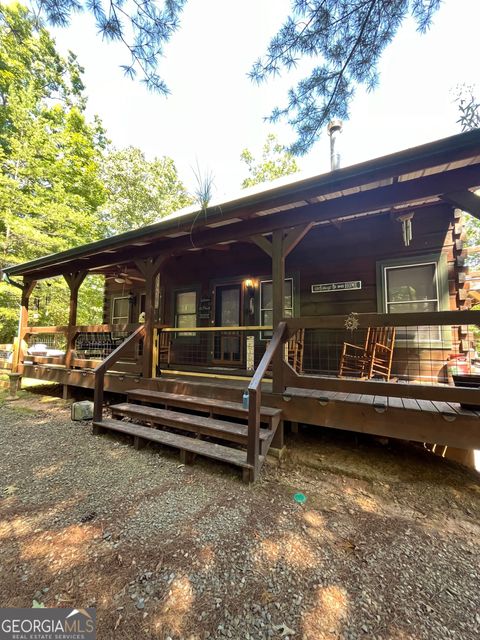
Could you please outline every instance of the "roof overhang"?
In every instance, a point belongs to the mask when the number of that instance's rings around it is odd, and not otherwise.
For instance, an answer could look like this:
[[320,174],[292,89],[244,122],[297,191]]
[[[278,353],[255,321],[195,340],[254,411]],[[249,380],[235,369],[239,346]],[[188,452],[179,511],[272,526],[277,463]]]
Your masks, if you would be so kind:
[[256,188],[245,190],[241,196],[222,202],[214,203],[204,210],[193,207],[175,213],[154,224],[5,269],[5,276],[25,276],[31,279],[39,279],[80,270],[90,270],[165,253],[170,255],[200,248],[223,245],[259,234],[267,234],[276,229],[310,223],[319,224],[370,214],[399,211],[407,207],[419,207],[439,202],[468,203],[474,210],[480,201],[470,190],[480,185],[480,130],[475,130],[324,174],[286,184],[275,184],[263,189]]

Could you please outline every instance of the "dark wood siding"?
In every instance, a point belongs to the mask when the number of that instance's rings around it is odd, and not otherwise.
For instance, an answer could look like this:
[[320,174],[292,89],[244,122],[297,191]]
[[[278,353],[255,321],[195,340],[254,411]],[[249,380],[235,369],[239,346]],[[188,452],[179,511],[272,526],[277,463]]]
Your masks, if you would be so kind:
[[[377,262],[392,260],[408,260],[436,254],[443,254],[447,272],[448,286],[447,303],[450,309],[461,308],[464,303],[462,276],[462,219],[449,205],[440,204],[416,209],[413,221],[413,238],[410,246],[404,247],[401,224],[397,220],[399,213],[377,215],[346,222],[336,226],[329,224],[314,227],[288,257],[286,263],[286,274],[295,280],[296,315],[306,316],[374,312],[381,311],[378,306]],[[223,246],[216,250],[193,250],[169,260],[160,274],[163,305],[163,321],[172,326],[174,322],[174,297],[177,290],[196,289],[198,302],[206,297],[212,300],[212,318],[198,318],[198,327],[213,324],[214,312],[214,283],[241,282],[246,278],[269,278],[271,271],[271,259],[253,243],[242,242]],[[444,380],[446,358],[450,349],[409,349],[396,349],[395,365],[396,373],[412,377],[427,377]],[[320,339],[306,340],[305,355],[305,369],[335,373],[338,366],[338,353],[344,340],[361,342],[361,333],[356,336],[337,331],[336,336],[330,335]],[[211,353],[211,336],[199,332],[193,337],[172,340],[172,363],[205,365],[205,355]],[[311,284],[348,281],[362,280],[362,289],[327,293],[311,293]],[[125,289],[109,280],[106,290],[105,319],[110,320],[110,302],[113,296]],[[255,296],[255,313],[250,315],[246,304],[243,312],[243,324],[260,324],[258,287]],[[255,351],[257,362],[263,352],[265,344],[257,339]],[[458,335],[454,335],[451,349],[459,350]],[[128,291],[136,296],[140,291],[138,287],[131,287]]]

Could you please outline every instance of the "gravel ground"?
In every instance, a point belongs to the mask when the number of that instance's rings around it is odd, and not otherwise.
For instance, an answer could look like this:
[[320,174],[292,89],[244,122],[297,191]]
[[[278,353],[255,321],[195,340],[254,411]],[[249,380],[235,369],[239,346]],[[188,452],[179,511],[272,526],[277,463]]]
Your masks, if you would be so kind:
[[[48,606],[97,606],[98,640],[168,639],[177,640],[282,638],[286,640],[474,639],[480,637],[480,478],[476,474],[411,446],[395,443],[385,446],[374,440],[325,430],[306,429],[289,441],[289,456],[281,465],[270,461],[256,486],[244,486],[234,468],[203,460],[192,467],[181,466],[176,453],[151,446],[137,452],[127,441],[111,436],[93,437],[88,423],[72,423],[63,401],[26,393],[18,402],[0,405],[0,606],[31,607],[34,599]],[[292,497],[299,490],[307,496],[306,505],[298,505]]]

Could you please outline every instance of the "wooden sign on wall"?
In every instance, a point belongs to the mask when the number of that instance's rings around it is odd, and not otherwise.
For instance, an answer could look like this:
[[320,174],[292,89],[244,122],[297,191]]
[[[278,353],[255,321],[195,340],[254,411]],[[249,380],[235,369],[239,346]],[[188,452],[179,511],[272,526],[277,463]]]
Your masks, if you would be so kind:
[[340,291],[358,290],[362,288],[362,281],[349,281],[347,282],[328,283],[316,284],[311,284],[311,293],[318,293]]
[[201,298],[199,305],[198,313],[200,319],[210,319],[211,313],[211,298]]
[[255,340],[255,336],[247,336],[246,341],[246,367],[247,371],[254,371],[254,360]]

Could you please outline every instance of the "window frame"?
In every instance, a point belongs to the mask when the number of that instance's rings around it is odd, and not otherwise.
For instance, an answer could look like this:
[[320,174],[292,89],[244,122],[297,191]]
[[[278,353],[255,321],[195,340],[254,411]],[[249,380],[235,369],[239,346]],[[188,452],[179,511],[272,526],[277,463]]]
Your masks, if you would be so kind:
[[[178,329],[178,316],[189,315],[195,315],[195,326],[198,327],[198,314],[199,292],[198,286],[191,286],[189,287],[185,287],[173,290],[173,326]],[[178,295],[185,293],[195,293],[195,314],[177,314],[177,303]],[[188,331],[175,333],[175,339],[186,340],[198,337],[198,333]]]
[[[387,273],[388,269],[413,267],[433,264],[435,268],[435,280],[437,292],[437,298],[416,302],[437,302],[437,311],[450,310],[449,300],[448,267],[446,256],[443,252],[432,254],[418,255],[379,261],[377,263],[377,308],[379,313],[391,313],[387,308],[392,304],[407,304],[402,302],[398,303],[387,302]],[[448,327],[441,327],[439,338],[427,341],[416,339],[408,339],[396,338],[396,347],[407,348],[413,346],[421,348],[429,348],[450,349],[452,340],[451,332]]]
[[[111,313],[110,317],[112,325],[119,324],[129,324],[130,322],[131,313],[130,296],[112,296],[111,305]],[[115,302],[118,300],[128,300],[128,312],[127,316],[114,316],[115,306]],[[119,318],[126,318],[126,322],[115,322],[115,319]]]
[[[264,326],[263,319],[263,311],[272,311],[272,309],[267,309],[263,307],[263,284],[273,284],[273,279],[263,279],[259,278],[259,322],[260,326]],[[291,318],[295,317],[295,282],[293,276],[285,276],[285,282],[290,281],[291,283],[292,301],[291,307],[284,307],[284,313],[287,308],[292,312]],[[272,339],[273,331],[268,330],[266,331],[261,331],[259,339],[262,341],[267,341]]]

